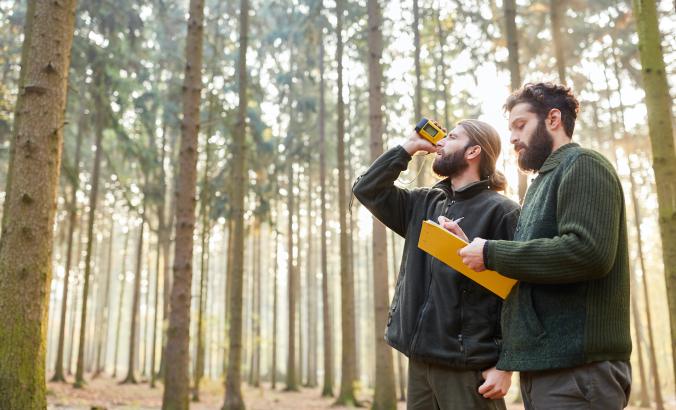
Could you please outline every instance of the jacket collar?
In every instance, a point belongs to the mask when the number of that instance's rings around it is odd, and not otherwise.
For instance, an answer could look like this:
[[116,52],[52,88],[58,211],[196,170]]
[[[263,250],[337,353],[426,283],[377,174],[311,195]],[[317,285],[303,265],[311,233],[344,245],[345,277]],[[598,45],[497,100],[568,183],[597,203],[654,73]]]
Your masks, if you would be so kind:
[[567,154],[571,148],[579,147],[580,145],[576,143],[569,143],[562,146],[552,153],[549,156],[538,171],[538,173],[542,174],[550,171],[556,168],[567,156]]
[[440,189],[446,193],[449,198],[460,199],[466,199],[474,196],[481,192],[489,189],[489,183],[488,179],[477,181],[466,185],[456,190],[453,189],[450,178],[446,178],[436,183],[433,188]]

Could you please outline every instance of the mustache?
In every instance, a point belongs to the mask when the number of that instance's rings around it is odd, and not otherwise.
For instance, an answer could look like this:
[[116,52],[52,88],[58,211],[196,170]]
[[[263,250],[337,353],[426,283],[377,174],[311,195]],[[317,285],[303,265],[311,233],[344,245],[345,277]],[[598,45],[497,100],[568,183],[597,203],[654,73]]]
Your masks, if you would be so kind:
[[528,148],[529,147],[525,144],[520,142],[518,142],[514,144],[514,150],[518,152],[522,148],[527,150]]

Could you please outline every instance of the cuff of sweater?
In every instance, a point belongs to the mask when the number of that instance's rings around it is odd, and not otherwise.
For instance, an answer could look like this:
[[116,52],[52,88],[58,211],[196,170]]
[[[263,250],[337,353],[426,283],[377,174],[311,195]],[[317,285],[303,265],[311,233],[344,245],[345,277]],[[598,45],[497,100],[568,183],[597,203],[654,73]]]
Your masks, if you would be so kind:
[[412,155],[407,152],[405,148],[401,145],[399,145],[393,149],[397,150],[397,154],[401,157],[407,160],[407,162],[411,160],[412,159]]
[[483,253],[484,265],[487,269],[491,270],[495,270],[491,263],[494,259],[495,253],[495,241],[488,240],[484,244],[483,249]]

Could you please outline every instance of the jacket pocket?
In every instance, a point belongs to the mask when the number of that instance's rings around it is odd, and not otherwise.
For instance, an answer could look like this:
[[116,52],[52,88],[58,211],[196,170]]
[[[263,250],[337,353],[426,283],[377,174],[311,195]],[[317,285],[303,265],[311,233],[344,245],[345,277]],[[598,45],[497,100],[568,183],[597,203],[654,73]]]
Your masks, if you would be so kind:
[[524,286],[524,293],[522,303],[519,304],[522,311],[521,315],[523,318],[529,334],[536,337],[538,339],[542,338],[547,333],[537,314],[533,300],[533,291],[532,286]]

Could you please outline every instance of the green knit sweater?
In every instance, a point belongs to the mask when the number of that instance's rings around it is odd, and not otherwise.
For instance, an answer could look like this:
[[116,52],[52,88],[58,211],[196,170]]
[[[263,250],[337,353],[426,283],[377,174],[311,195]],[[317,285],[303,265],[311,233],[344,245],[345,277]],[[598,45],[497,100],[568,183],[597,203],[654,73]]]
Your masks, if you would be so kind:
[[501,369],[524,371],[572,367],[586,363],[607,360],[629,360],[631,349],[629,314],[629,268],[624,199],[620,181],[612,165],[600,154],[571,143],[560,148],[548,157],[529,189],[525,198],[514,241],[487,241],[487,267],[519,281],[503,305],[502,322],[504,346],[497,367]]

